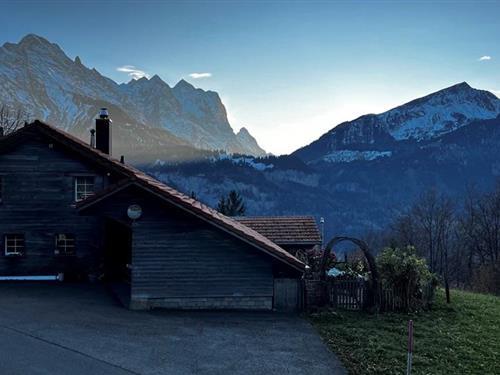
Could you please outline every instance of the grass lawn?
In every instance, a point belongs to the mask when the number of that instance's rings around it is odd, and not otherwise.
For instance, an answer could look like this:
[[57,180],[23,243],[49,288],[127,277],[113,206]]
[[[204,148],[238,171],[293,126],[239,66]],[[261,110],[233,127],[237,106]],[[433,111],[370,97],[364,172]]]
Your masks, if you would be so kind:
[[416,314],[404,314],[390,313],[377,316],[358,312],[347,312],[327,313],[311,316],[311,320],[329,346],[338,356],[351,374],[404,374],[406,370],[407,330],[407,323],[410,318],[414,320],[414,357],[412,374],[500,374],[500,298],[496,297],[453,290],[451,294],[452,301],[450,305],[446,304],[443,290],[438,290],[433,310]]

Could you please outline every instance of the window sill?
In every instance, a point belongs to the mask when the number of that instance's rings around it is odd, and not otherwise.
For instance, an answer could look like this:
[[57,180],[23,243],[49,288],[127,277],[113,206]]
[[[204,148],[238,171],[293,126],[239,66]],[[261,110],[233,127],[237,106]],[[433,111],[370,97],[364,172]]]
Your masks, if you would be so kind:
[[75,254],[54,254],[54,257],[57,258],[75,258],[78,256]]

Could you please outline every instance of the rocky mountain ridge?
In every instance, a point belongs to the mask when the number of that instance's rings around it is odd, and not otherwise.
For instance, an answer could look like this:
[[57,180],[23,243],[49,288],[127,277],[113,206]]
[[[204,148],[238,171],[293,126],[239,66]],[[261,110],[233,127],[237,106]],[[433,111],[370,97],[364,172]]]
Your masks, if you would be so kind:
[[464,82],[433,93],[377,115],[371,114],[362,116],[357,119],[340,124],[309,145],[298,150],[293,154],[308,162],[325,162],[336,163],[349,162],[357,160],[372,160],[376,158],[392,156],[398,149],[407,148],[409,144],[417,144],[424,141],[431,140],[467,125],[476,120],[484,120],[496,118],[500,113],[500,99],[488,91],[474,89]]
[[[136,142],[139,153],[169,159],[171,152],[170,145],[203,150],[222,150],[226,152],[255,155],[265,155],[265,151],[260,148],[255,139],[244,129],[243,136],[235,133],[228,122],[225,108],[217,92],[201,90],[182,80],[172,88],[157,75],[149,79],[143,78],[120,85],[99,73],[96,69],[90,69],[83,65],[80,58],[70,59],[59,46],[37,35],[29,34],[18,43],[5,43],[0,49],[0,105],[7,105],[13,108],[21,108],[32,117],[48,122],[82,137],[88,138],[87,131],[101,106],[109,107],[117,130],[117,149],[131,152],[130,144]],[[190,150],[191,155],[197,151]]]

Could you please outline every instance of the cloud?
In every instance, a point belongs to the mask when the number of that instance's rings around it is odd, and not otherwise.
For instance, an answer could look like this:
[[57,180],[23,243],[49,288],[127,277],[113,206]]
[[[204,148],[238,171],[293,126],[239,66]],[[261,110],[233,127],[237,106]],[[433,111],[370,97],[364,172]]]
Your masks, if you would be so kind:
[[189,74],[190,77],[194,79],[197,79],[208,78],[212,76],[212,73],[206,72],[202,73],[193,73]]
[[136,68],[135,66],[131,65],[126,65],[119,67],[115,70],[126,73],[132,78],[136,80],[141,78],[144,77],[149,78],[149,74],[146,73],[146,72]]
[[483,55],[485,56],[481,56],[478,60],[479,61],[487,61],[492,59],[492,57],[488,55]]

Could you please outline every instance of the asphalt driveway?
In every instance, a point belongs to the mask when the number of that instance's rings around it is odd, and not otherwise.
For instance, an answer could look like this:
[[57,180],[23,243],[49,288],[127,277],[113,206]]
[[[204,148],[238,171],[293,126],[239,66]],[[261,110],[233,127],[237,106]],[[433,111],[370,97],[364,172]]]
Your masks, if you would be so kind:
[[268,313],[228,312],[170,312],[166,311],[134,312],[122,308],[105,289],[98,285],[40,284],[0,284],[0,374],[221,374],[346,374],[336,358],[327,348],[308,322],[297,316]]

